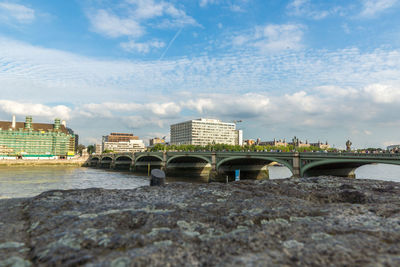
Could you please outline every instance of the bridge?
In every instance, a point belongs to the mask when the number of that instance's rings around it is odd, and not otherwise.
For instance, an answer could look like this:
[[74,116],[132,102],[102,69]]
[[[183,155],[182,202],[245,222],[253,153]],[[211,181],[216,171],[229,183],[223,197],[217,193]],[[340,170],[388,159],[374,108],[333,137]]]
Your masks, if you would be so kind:
[[222,180],[227,176],[232,179],[234,175],[235,170],[240,170],[241,179],[269,179],[269,174],[268,167],[275,164],[287,167],[292,173],[292,177],[305,177],[325,175],[329,175],[355,178],[355,170],[362,165],[378,163],[400,165],[400,155],[387,153],[373,154],[351,153],[334,153],[306,152],[302,153],[296,152],[214,152],[210,151],[198,152],[190,152],[165,151],[161,152],[143,152],[131,153],[97,154],[90,155],[86,165],[93,167],[127,170],[142,173],[146,173],[150,170],[156,168],[164,170],[168,176],[201,176],[216,180]]

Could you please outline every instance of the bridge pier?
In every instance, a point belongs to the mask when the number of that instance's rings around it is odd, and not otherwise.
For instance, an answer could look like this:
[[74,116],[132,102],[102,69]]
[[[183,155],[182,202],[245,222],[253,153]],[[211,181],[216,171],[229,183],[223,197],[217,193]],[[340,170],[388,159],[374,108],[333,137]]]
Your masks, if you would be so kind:
[[116,159],[115,155],[113,155],[112,160],[110,164],[110,169],[115,169],[116,165]]
[[134,170],[135,172],[135,155],[136,154],[132,153],[132,159],[129,169],[129,171],[133,172]]
[[167,172],[167,152],[165,151],[163,151],[163,160],[162,160],[160,169],[163,171],[164,171],[165,175]]
[[293,156],[293,165],[292,174],[292,178],[299,178],[301,177],[300,160],[300,156],[299,152],[295,152]]
[[209,175],[209,181],[214,181],[218,180],[218,175],[216,159],[216,152],[212,152],[211,155],[211,169]]

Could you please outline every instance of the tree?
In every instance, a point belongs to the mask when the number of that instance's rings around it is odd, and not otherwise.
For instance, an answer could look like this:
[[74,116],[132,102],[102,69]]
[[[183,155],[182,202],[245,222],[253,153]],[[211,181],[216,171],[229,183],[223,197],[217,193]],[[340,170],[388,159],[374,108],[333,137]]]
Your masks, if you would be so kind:
[[76,150],[79,155],[82,155],[83,148],[84,150],[86,148],[84,145],[80,144],[78,145]]
[[87,145],[87,150],[89,154],[91,154],[95,152],[95,146],[93,145],[89,145],[88,147]]

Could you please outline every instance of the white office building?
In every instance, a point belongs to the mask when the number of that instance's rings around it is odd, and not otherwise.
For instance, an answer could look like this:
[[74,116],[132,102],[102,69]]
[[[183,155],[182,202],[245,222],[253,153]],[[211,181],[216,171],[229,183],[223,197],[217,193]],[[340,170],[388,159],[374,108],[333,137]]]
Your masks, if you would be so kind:
[[200,145],[204,146],[210,144],[219,144],[242,145],[242,130],[236,130],[236,124],[223,122],[215,119],[206,119],[202,118],[200,119],[192,120],[184,122],[171,125],[170,131],[171,139],[170,141],[172,145],[181,145],[185,144],[196,145]]
[[127,152],[140,152],[145,151],[145,145],[143,141],[144,140],[130,140],[127,142],[103,142],[104,151],[105,150],[110,150],[116,153]]

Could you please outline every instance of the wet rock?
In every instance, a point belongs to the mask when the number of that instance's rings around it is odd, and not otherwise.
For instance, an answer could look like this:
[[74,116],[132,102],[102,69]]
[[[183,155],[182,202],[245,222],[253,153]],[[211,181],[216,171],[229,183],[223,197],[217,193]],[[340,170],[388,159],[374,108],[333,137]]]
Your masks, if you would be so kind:
[[0,266],[200,266],[217,266],[314,265],[342,265],[400,266],[400,184],[391,182],[325,177],[312,178],[263,181],[241,181],[227,185],[218,183],[204,184],[174,183],[159,187],[143,187],[131,190],[110,190],[98,189],[50,191],[30,199],[0,200]]

